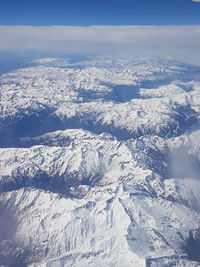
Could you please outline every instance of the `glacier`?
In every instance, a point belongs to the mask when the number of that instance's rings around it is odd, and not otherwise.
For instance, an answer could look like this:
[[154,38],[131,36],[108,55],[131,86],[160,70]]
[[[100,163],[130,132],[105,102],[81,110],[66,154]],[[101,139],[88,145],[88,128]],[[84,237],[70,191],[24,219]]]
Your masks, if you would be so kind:
[[32,66],[1,74],[0,79],[0,237],[0,266],[29,266],[54,267],[71,266],[82,267],[86,266],[149,267],[178,266],[182,267],[200,266],[200,206],[199,202],[200,188],[200,68],[168,59],[99,57],[75,62],[65,59],[48,58],[35,60]]

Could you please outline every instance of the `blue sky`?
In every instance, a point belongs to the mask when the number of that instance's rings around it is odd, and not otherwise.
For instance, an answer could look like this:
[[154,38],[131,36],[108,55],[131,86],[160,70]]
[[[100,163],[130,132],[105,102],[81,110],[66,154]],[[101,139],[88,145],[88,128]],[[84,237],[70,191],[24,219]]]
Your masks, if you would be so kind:
[[0,25],[78,25],[82,26],[91,25],[187,25],[200,24],[200,3],[193,2],[192,0],[53,0],[0,0]]

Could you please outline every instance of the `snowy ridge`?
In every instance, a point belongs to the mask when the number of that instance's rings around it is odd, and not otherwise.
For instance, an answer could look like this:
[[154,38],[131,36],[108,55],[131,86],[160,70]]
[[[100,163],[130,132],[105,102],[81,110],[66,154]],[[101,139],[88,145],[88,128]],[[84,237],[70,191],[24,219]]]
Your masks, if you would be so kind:
[[159,266],[199,266],[200,214],[199,198],[200,192],[200,148],[199,144],[200,136],[199,124],[200,112],[200,80],[198,76],[198,68],[171,61],[139,59],[130,60],[109,58],[100,59],[71,64],[64,61],[59,62],[65,66],[60,68],[56,59],[38,60],[39,66],[19,70],[1,76],[0,121],[0,212],[0,265],[7,266],[107,266],[123,267],[128,266],[146,267]]

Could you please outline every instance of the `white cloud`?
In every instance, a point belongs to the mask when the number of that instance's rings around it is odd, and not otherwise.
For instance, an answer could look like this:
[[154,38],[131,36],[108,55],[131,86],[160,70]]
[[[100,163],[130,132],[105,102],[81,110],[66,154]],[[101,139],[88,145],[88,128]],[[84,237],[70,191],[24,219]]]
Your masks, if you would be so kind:
[[191,1],[196,2],[200,3],[200,0],[193,0]]
[[34,26],[0,26],[0,34],[1,38],[0,47],[0,52],[23,52],[32,51],[48,53],[49,55],[58,53],[61,54],[89,54],[93,55],[116,54],[128,54],[134,56],[148,55],[153,56],[170,56],[176,59],[200,65],[200,55],[199,51],[200,43],[200,25],[198,26],[93,26],[87,27],[65,26],[42,26],[38,27]]

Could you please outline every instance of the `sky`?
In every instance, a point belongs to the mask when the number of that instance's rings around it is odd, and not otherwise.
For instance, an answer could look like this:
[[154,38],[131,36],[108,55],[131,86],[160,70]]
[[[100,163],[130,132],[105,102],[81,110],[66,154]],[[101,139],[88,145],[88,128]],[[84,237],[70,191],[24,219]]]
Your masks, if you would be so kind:
[[14,54],[20,57],[24,54],[33,55],[37,57],[50,57],[72,55],[106,55],[145,56],[168,57],[181,61],[198,65],[200,66],[200,55],[199,51],[200,43],[200,0],[88,0],[0,0],[0,59],[7,57],[12,58]]
[[100,25],[189,25],[200,24],[200,3],[190,0],[16,0],[0,0],[0,25],[44,25],[72,25],[77,26]]

